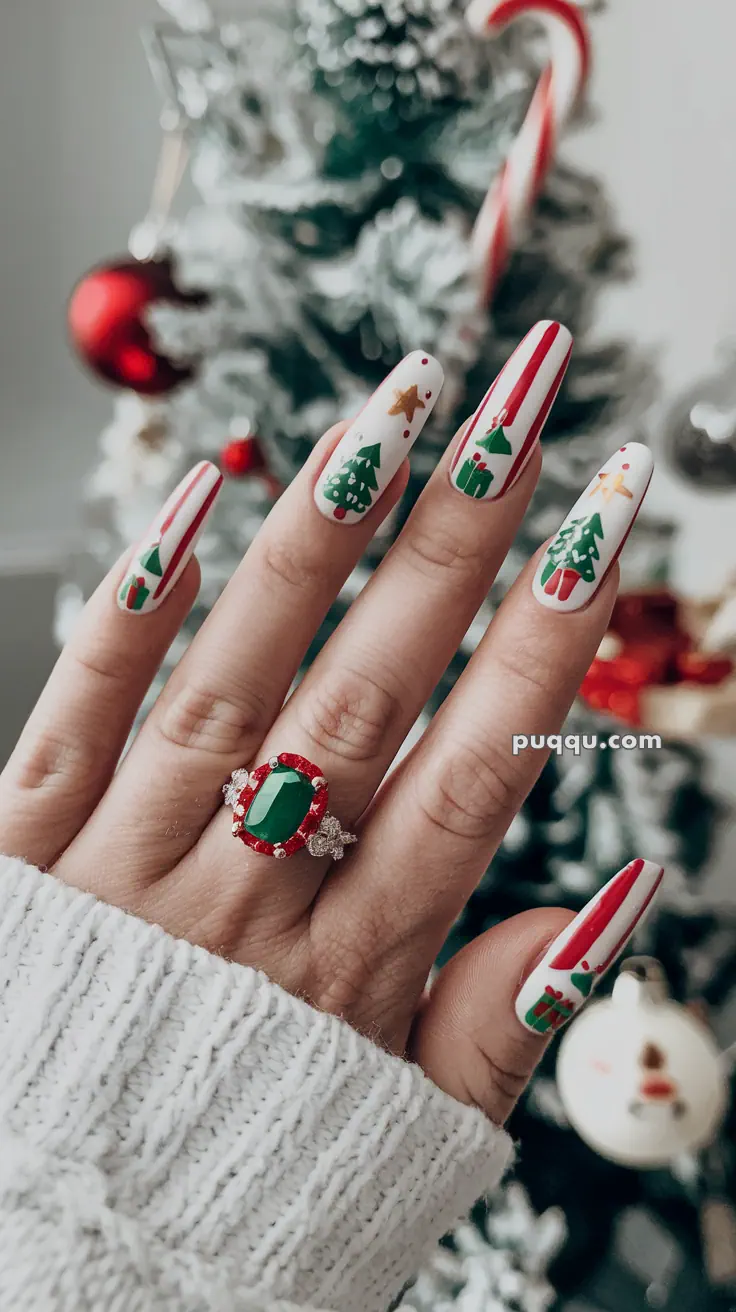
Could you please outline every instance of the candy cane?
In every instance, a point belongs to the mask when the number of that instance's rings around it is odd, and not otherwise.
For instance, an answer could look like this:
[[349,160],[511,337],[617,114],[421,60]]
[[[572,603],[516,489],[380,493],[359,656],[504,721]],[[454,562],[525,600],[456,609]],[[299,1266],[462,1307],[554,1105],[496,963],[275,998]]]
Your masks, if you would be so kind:
[[551,48],[551,58],[541,75],[529,109],[504,165],[487,194],[473,230],[471,250],[482,277],[482,304],[489,305],[512,250],[520,243],[531,210],[554,158],[558,139],[586,83],[590,68],[590,42],[586,23],[577,6],[566,0],[473,0],[465,14],[469,26],[480,35],[495,36],[519,17],[534,16],[545,26]]

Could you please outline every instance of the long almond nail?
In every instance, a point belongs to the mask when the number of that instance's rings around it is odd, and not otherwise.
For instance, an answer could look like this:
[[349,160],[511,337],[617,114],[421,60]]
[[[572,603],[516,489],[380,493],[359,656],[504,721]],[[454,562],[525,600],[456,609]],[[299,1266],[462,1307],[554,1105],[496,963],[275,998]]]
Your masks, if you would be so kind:
[[118,593],[118,605],[122,610],[135,614],[148,614],[159,607],[178,581],[193,553],[223,483],[222,473],[212,464],[206,461],[195,466],[172,493],[145,538],[132,554],[126,574]]
[[558,1030],[580,1009],[600,979],[620,955],[649,908],[663,878],[663,867],[642,859],[636,859],[615,875],[596,895],[553,943],[541,962],[532,972],[520,990],[516,1004],[516,1016],[526,1028],[541,1034]]
[[403,359],[381,384],[338,444],[319,478],[315,491],[315,502],[321,513],[330,520],[347,524],[358,523],[378,500],[397,472],[434,408],[444,380],[443,370],[436,359],[424,352],[415,351]]
[[533,581],[533,594],[543,605],[559,611],[577,610],[586,604],[598,590],[620,553],[642,504],[652,476],[653,460],[649,447],[633,442],[620,448],[606,463],[583,492],[544,554]]
[[457,490],[474,499],[494,501],[500,498],[516,482],[532,454],[563,380],[571,356],[573,341],[568,329],[553,321],[541,321],[534,326],[516,349],[486,394],[470,422],[454,456],[450,471],[450,481]]

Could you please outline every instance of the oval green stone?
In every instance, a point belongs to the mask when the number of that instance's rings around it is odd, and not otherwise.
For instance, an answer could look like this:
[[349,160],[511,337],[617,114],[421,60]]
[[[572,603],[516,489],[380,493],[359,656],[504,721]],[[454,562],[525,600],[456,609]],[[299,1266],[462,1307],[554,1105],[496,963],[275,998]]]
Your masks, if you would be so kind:
[[314,792],[311,782],[305,775],[287,766],[279,765],[273,769],[262,785],[252,802],[245,818],[245,828],[255,837],[272,844],[284,843],[298,830],[312,804]]

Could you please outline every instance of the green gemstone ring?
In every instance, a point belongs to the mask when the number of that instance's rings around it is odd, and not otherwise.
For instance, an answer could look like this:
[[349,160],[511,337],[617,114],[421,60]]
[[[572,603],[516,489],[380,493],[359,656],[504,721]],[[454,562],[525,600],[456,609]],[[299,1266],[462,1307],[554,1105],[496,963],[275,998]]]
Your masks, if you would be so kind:
[[252,771],[245,769],[236,770],[223,790],[227,804],[232,807],[234,815],[232,833],[254,851],[282,859],[305,847],[315,857],[330,856],[337,861],[342,858],[345,846],[357,842],[356,837],[344,831],[339,821],[327,812],[328,784],[318,767],[299,755],[283,753]]

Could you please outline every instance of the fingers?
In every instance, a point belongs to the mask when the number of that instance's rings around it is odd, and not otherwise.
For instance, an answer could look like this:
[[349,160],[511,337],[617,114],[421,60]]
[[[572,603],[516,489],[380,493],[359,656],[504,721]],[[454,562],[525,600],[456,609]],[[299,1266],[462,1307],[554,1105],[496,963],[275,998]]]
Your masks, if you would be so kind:
[[[524,570],[498,612],[476,654],[419,745],[378,798],[362,841],[362,879],[351,869],[333,879],[326,897],[334,904],[341,897],[363,899],[366,917],[375,916],[377,906],[390,904],[396,869],[401,872],[404,915],[393,915],[387,929],[392,936],[419,932],[424,919],[439,942],[472,890],[547,759],[542,751],[511,753],[514,735],[548,736],[559,730],[607,627],[617,587],[616,557],[640,506],[651,471],[651,455],[633,443],[618,455],[631,469],[617,473],[633,482],[635,494],[627,498],[599,477],[578,503],[573,528],[568,520],[552,543]],[[551,563],[556,593],[540,603],[538,581]],[[572,610],[569,602],[583,583],[587,605]],[[391,869],[377,854],[393,850],[396,864]],[[626,521],[622,520],[615,497],[625,506]],[[565,591],[563,605],[549,605]]]
[[367,806],[401,743],[436,686],[490,588],[516,534],[535,486],[540,466],[538,439],[571,356],[572,338],[561,325],[542,323],[530,331],[486,394],[452,453],[446,454],[390,554],[308,674],[274,730],[298,745],[293,749],[318,762],[331,784],[331,799],[349,824],[354,822]]
[[368,815],[360,847],[362,870],[338,871],[326,887],[323,914],[341,917],[343,901],[357,902],[361,916],[373,921],[379,907],[392,908],[386,915],[386,935],[399,940],[412,935],[421,942],[428,964],[436,956],[449,928],[482,875],[508,827],[540,773],[548,754],[541,750],[512,753],[513,735],[548,736],[559,731],[607,627],[617,588],[617,574],[613,574],[586,610],[565,614],[540,606],[531,590],[537,561],[529,562],[497,612],[471,662],[418,745],[382,789]]
[[[111,881],[128,868],[133,853],[142,882],[159,876],[163,857],[169,870],[189,851],[222,803],[221,788],[233,770],[250,762],[282,704],[305,653],[325,615],[383,519],[401,495],[408,471],[405,457],[431,412],[443,378],[438,362],[420,352],[406,358],[377,391],[351,426],[342,425],[329,432],[274,508],[199,634],[174,672],[113,783],[104,804],[75,847],[75,861],[93,861],[106,833],[117,832],[123,839],[107,869]],[[422,375],[421,407],[410,393],[409,378]],[[398,411],[397,391],[410,415]]]
[[70,641],[62,653],[0,781],[0,849],[42,865],[53,865],[92,814],[113,774],[143,697],[195,598],[200,574],[191,557],[223,481],[217,469],[206,461],[191,471],[171,496],[140,546],[131,554],[127,565],[117,564],[90,599]]
[[413,1032],[410,1053],[438,1085],[462,1101],[477,1104],[496,1122],[506,1119],[544,1051],[544,1040],[556,1033],[582,1007],[597,983],[615,962],[650,909],[663,877],[663,868],[638,858],[622,870],[597,894],[576,918],[561,910],[531,911],[502,923],[467,946],[442,971],[420,1013]]
[[[452,481],[450,454],[441,462],[395,545],[277,719],[260,750],[259,762],[287,751],[314,763],[329,782],[329,808],[349,830],[364,811],[407,733],[438,682],[483,601],[517,531],[536,481],[540,462],[537,440],[570,356],[571,336],[559,325],[542,324],[533,329],[481,403],[471,423],[474,447],[485,442],[485,462],[467,455],[471,467],[460,488]],[[291,911],[308,906],[326,867],[300,852],[273,872],[263,860],[249,866],[248,894],[257,901],[255,883],[259,872],[270,901],[282,884],[288,885]],[[243,855],[232,842],[230,814],[219,816],[203,837],[198,856],[219,869],[242,870]],[[422,387],[398,391],[397,405],[411,410]],[[489,487],[499,489],[495,503],[482,496]],[[249,906],[249,927],[258,912]]]

